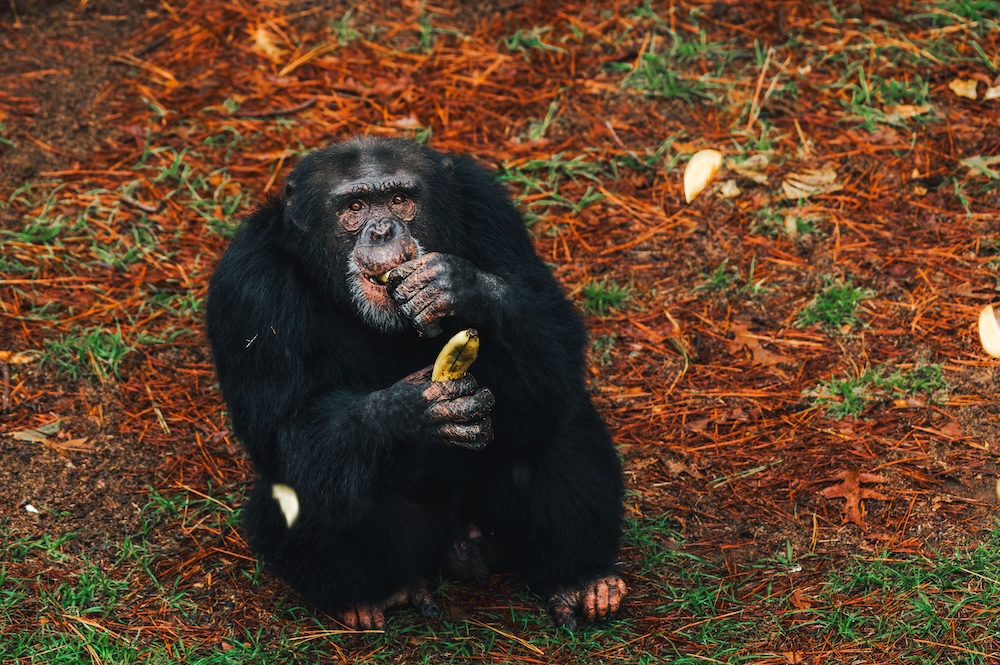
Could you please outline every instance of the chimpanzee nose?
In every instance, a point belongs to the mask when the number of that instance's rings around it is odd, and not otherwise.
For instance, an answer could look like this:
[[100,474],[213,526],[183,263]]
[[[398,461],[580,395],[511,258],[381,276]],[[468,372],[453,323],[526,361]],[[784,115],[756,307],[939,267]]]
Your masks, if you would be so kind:
[[369,222],[365,229],[365,237],[369,245],[378,245],[385,244],[393,240],[396,236],[398,232],[398,221],[390,218],[383,218]]

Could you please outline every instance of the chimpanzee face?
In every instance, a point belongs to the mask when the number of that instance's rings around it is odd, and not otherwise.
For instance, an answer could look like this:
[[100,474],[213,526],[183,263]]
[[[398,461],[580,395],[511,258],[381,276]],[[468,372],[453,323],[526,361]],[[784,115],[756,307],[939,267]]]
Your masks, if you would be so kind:
[[439,175],[443,167],[409,143],[356,140],[319,151],[305,158],[293,172],[285,188],[286,216],[299,230],[300,243],[311,247],[312,263],[321,263],[320,270],[328,287],[349,298],[359,318],[369,326],[385,332],[396,332],[409,329],[410,324],[401,314],[386,285],[389,273],[397,266],[423,255],[425,247],[418,238],[433,241],[435,225],[428,208],[430,180]]

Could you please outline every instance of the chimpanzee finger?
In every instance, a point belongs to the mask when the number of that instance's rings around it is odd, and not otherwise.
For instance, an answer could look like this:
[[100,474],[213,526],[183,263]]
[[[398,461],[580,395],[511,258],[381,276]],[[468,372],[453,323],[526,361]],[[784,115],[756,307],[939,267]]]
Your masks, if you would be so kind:
[[436,427],[434,431],[436,436],[447,443],[472,450],[479,450],[485,447],[492,439],[493,435],[491,422],[488,418],[483,420],[470,423],[445,423]]
[[391,293],[407,278],[414,272],[420,269],[428,259],[424,258],[436,254],[434,253],[428,253],[409,261],[403,263],[390,270],[387,276],[386,286]]
[[596,608],[598,601],[597,585],[592,585],[587,587],[583,595],[580,609],[583,616],[589,620],[594,620],[596,613]]
[[432,422],[458,422],[479,420],[487,416],[492,410],[495,404],[495,399],[491,391],[486,388],[481,388],[471,395],[433,403],[426,411]]
[[469,396],[475,394],[478,388],[478,383],[473,374],[467,374],[459,379],[447,381],[428,382],[427,386],[423,389],[422,394],[423,398],[432,404]]
[[549,601],[549,610],[555,622],[557,627],[564,627],[571,631],[575,631],[577,625],[575,617],[575,608],[578,603],[576,598],[573,598],[568,594],[559,593],[552,596]]
[[403,378],[402,380],[415,385],[431,382],[431,378],[433,370],[433,366],[429,366],[410,374]]
[[409,301],[431,287],[446,271],[446,264],[439,259],[440,255],[435,253],[422,256],[417,259],[403,264],[392,271],[387,281],[387,289],[398,305]]
[[352,607],[338,614],[336,618],[351,630],[358,630],[360,623],[356,610]]
[[450,297],[447,293],[439,291],[436,295],[428,293],[428,300],[420,299],[415,299],[401,306],[401,311],[420,334],[429,337],[433,337],[441,333],[440,321],[453,314],[453,306]]

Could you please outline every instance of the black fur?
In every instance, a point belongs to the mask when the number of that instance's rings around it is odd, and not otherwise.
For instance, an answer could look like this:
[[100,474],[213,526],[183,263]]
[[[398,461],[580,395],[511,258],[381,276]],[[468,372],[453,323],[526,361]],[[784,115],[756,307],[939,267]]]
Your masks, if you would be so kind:
[[[336,614],[355,604],[375,604],[440,572],[454,543],[472,523],[484,533],[501,566],[520,572],[535,591],[547,595],[614,572],[620,537],[623,492],[619,462],[608,432],[586,394],[584,377],[586,333],[580,317],[535,251],[520,215],[493,176],[467,156],[444,155],[406,140],[357,139],[312,153],[293,171],[283,197],[270,200],[245,219],[212,278],[208,306],[208,330],[221,385],[234,427],[260,476],[244,512],[245,529],[252,547],[288,583],[323,610]],[[456,275],[483,274],[491,288],[478,289],[475,314],[443,318],[443,335],[423,338],[411,329],[383,332],[360,319],[349,293],[344,265],[354,240],[338,228],[328,192],[337,185],[396,168],[419,177],[419,205],[422,213],[409,227],[424,252],[439,252],[463,267]],[[430,365],[451,333],[471,325],[479,329],[482,351],[470,374],[496,398],[491,415],[494,438],[481,450],[462,449],[429,436],[419,391],[402,379]],[[270,494],[272,483],[289,484],[298,493],[302,515],[290,530]]]

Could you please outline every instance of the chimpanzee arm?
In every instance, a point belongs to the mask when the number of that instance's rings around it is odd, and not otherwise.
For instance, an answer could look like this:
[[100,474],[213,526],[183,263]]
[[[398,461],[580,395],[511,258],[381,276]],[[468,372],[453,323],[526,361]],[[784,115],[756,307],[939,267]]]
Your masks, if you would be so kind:
[[236,433],[266,481],[290,484],[298,494],[304,512],[314,508],[333,516],[361,519],[377,501],[386,500],[399,485],[396,476],[402,454],[441,440],[479,448],[491,437],[489,418],[493,395],[478,387],[471,376],[461,382],[433,383],[426,372],[418,372],[387,387],[369,391],[350,387],[337,375],[344,370],[335,358],[350,358],[352,350],[323,348],[340,344],[336,330],[322,330],[315,319],[321,308],[312,289],[301,278],[293,257],[280,253],[280,235],[270,229],[265,209],[247,222],[213,276],[208,307],[208,330],[222,388]]
[[490,386],[501,380],[516,388],[505,393],[519,396],[518,410],[547,409],[556,419],[582,395],[586,332],[579,315],[547,268],[535,252],[523,220],[495,177],[466,157],[453,158],[451,188],[440,205],[452,218],[440,227],[455,231],[446,244],[454,253],[429,252],[392,270],[388,284],[392,297],[420,335],[434,336],[440,332],[442,320],[453,318],[480,330],[483,347],[476,369],[493,363],[499,371],[480,375]]

